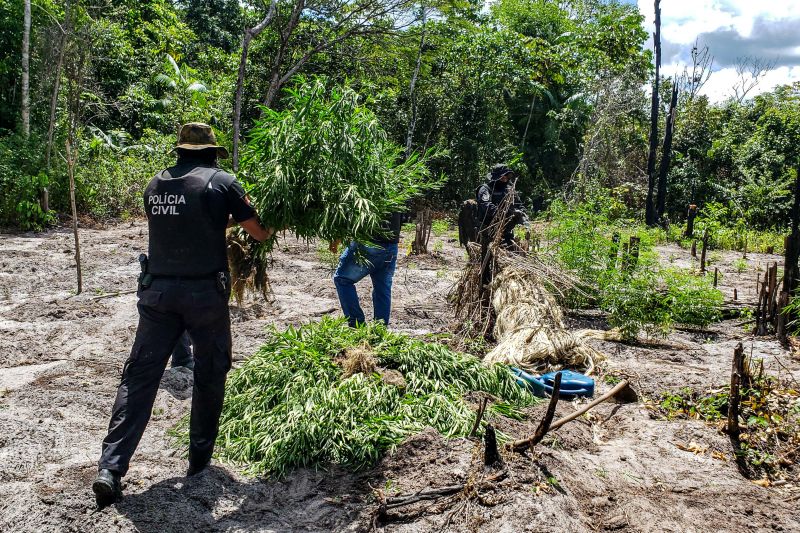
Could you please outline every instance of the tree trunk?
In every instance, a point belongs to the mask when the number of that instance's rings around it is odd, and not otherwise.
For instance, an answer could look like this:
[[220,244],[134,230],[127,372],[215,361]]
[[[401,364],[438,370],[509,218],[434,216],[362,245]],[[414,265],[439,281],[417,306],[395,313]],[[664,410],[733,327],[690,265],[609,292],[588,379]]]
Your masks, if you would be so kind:
[[687,226],[684,235],[686,237],[692,238],[694,235],[694,223],[697,213],[697,206],[694,204],[690,204],[688,208],[687,219]]
[[82,293],[82,274],[80,250],[80,245],[78,229],[78,222],[76,204],[74,170],[76,164],[77,154],[70,139],[66,140],[66,158],[68,170],[69,180],[70,201],[72,216],[72,223],[74,238],[76,267],[77,273],[77,294]]
[[247,58],[250,42],[260,34],[269,24],[275,16],[277,7],[277,0],[272,0],[268,13],[262,21],[256,26],[250,29],[246,29],[242,40],[242,50],[239,65],[235,97],[234,113],[232,123],[233,130],[232,163],[234,172],[238,172],[239,160],[240,124],[243,93],[243,89],[245,78]]
[[26,139],[30,134],[30,89],[29,85],[30,79],[30,41],[31,19],[31,0],[24,0],[24,13],[23,30],[22,53],[21,106],[22,132]]
[[664,215],[667,190],[667,181],[671,158],[672,142],[676,111],[678,92],[677,84],[673,84],[669,112],[666,123],[658,181],[658,191],[656,211],[656,221],[662,221]]
[[65,20],[61,35],[59,53],[54,78],[53,90],[51,95],[50,110],[47,138],[45,164],[49,171],[52,152],[53,142],[53,138],[55,129],[56,115],[59,91],[60,91],[61,74],[63,67],[71,21],[70,14],[70,0],[66,0],[65,5]]
[[658,136],[659,98],[660,69],[661,55],[660,30],[660,0],[654,0],[655,12],[655,28],[654,37],[655,59],[655,78],[654,76],[651,104],[651,122],[647,168],[648,182],[648,191],[646,203],[646,223],[651,226],[657,223],[656,211],[654,203],[654,192],[656,180],[655,170],[657,154]]
[[420,42],[415,67],[410,83],[409,93],[410,101],[410,117],[407,131],[405,153],[406,158],[410,157],[414,131],[416,126],[417,116],[416,95],[415,88],[421,66],[422,58],[426,35],[426,22],[427,12],[425,6],[422,9],[422,24]]
[[283,78],[281,76],[283,61],[292,33],[299,23],[299,19],[302,12],[305,7],[305,0],[296,0],[296,2],[286,26],[280,33],[280,46],[273,60],[270,75],[270,82],[268,88],[267,93],[263,102],[264,107],[270,108],[274,100],[283,84]]

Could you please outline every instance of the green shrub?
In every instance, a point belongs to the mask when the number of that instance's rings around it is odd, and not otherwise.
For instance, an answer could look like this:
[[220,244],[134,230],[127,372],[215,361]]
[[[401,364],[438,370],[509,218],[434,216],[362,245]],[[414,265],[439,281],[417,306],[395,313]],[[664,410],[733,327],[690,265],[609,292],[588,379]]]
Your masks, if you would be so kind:
[[76,200],[80,211],[97,218],[123,217],[132,214],[141,214],[143,210],[142,194],[146,185],[157,172],[174,164],[175,156],[169,153],[174,143],[174,136],[163,135],[153,132],[149,132],[135,144],[127,144],[127,137],[119,132],[115,132],[113,137],[98,134],[82,141],[76,172]]
[[[668,234],[660,229],[642,228],[639,222],[617,216],[618,210],[613,199],[601,198],[582,204],[553,203],[547,214],[551,222],[547,231],[549,250],[562,265],[575,273],[581,281],[581,290],[567,295],[567,306],[580,306],[595,303],[608,313],[610,325],[620,330],[625,338],[634,339],[641,330],[650,336],[666,336],[676,323],[704,327],[719,319],[719,307],[722,302],[722,294],[711,286],[709,279],[696,277],[687,271],[661,266],[654,245],[666,241]],[[634,267],[631,260],[624,257],[623,244],[630,241],[631,236],[639,237],[639,256]],[[620,238],[615,256],[612,241],[613,234],[618,234]],[[623,272],[623,264],[629,265]]]
[[0,226],[11,226],[26,230],[40,230],[54,220],[54,212],[45,212],[41,209],[40,200],[42,189],[50,185],[50,177],[43,171],[42,152],[42,139],[32,136],[29,140],[15,134],[0,139],[0,189],[3,193],[0,197]]
[[437,219],[432,221],[432,226],[431,230],[434,236],[441,237],[446,235],[450,228],[450,222],[445,219]]

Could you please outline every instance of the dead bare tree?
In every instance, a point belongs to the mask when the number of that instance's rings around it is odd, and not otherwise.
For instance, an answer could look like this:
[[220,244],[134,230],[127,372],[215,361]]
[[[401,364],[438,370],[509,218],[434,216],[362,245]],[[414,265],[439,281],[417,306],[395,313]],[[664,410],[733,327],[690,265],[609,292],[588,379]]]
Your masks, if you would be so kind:
[[646,223],[650,226],[657,224],[657,216],[656,207],[654,201],[654,191],[656,183],[656,163],[658,142],[659,94],[660,71],[661,57],[661,46],[660,35],[661,17],[660,0],[654,0],[655,18],[654,44],[655,54],[655,73],[652,92],[651,103],[651,121],[647,167],[648,185],[648,190],[646,202]]
[[732,88],[733,92],[732,97],[737,103],[741,104],[747,96],[763,79],[766,74],[775,68],[776,64],[776,60],[765,60],[761,58],[753,56],[738,57],[735,63],[735,68],[738,78]]
[[[412,0],[317,0],[311,1],[295,0],[289,13],[282,16],[280,4],[277,9],[278,27],[278,47],[274,54],[270,68],[269,83],[263,102],[264,107],[271,107],[281,88],[314,57],[321,52],[330,50],[347,39],[357,36],[375,38],[396,32],[414,23],[414,17],[409,17],[408,13],[413,4]],[[309,32],[312,37],[307,44],[294,48],[294,35],[302,19],[325,27],[316,32]]]
[[578,199],[584,198],[599,186],[613,188],[620,186],[632,176],[643,176],[643,170],[646,162],[647,150],[639,143],[638,139],[621,136],[620,132],[634,131],[637,114],[642,107],[645,97],[641,90],[641,83],[635,72],[627,71],[620,74],[599,79],[587,90],[588,98],[592,103],[592,113],[588,123],[587,131],[583,138],[581,158],[571,178],[569,185],[572,196]]
[[692,64],[691,69],[685,68],[682,77],[682,89],[691,101],[696,97],[711,75],[714,59],[707,45],[701,47],[696,39],[691,51]]
[[24,0],[23,32],[21,66],[22,66],[21,87],[21,109],[22,131],[23,135],[27,138],[30,134],[30,44],[31,22],[31,0]]
[[659,171],[656,210],[656,219],[663,223],[667,191],[667,180],[671,161],[672,151],[672,144],[678,98],[678,84],[673,84],[669,110],[666,122],[665,132],[662,149],[662,154]]
[[250,44],[252,40],[262,33],[275,17],[277,10],[277,0],[272,0],[268,11],[264,19],[252,28],[246,29],[242,41],[242,45],[235,95],[234,111],[232,125],[233,130],[232,159],[233,170],[238,172],[241,111],[247,59]]

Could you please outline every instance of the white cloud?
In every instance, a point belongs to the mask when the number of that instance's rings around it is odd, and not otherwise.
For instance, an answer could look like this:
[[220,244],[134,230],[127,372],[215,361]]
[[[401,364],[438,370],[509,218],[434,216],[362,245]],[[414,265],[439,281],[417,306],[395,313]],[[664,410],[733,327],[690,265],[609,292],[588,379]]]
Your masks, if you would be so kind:
[[[776,61],[776,66],[748,96],[773,89],[775,86],[800,80],[800,0],[661,0],[662,36],[662,71],[666,76],[681,72],[689,59],[692,44],[699,38],[701,46],[708,43],[711,54],[715,56],[715,70],[704,90],[713,101],[719,101],[729,96],[737,77],[733,65],[737,57],[752,56],[771,61]],[[638,8],[645,18],[644,25],[651,35],[654,30],[653,0],[638,0]],[[647,45],[652,47],[652,36]]]

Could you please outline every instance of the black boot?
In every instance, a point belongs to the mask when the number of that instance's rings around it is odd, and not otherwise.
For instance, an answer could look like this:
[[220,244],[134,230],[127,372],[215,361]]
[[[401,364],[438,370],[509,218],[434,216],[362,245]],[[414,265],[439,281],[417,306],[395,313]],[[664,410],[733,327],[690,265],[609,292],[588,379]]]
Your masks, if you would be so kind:
[[96,478],[92,485],[92,489],[95,495],[97,506],[101,509],[116,502],[121,497],[122,493],[120,478],[119,473],[106,469],[100,469]]
[[194,463],[190,461],[186,476],[189,477],[195,476],[205,470],[209,465],[210,461],[203,463]]

